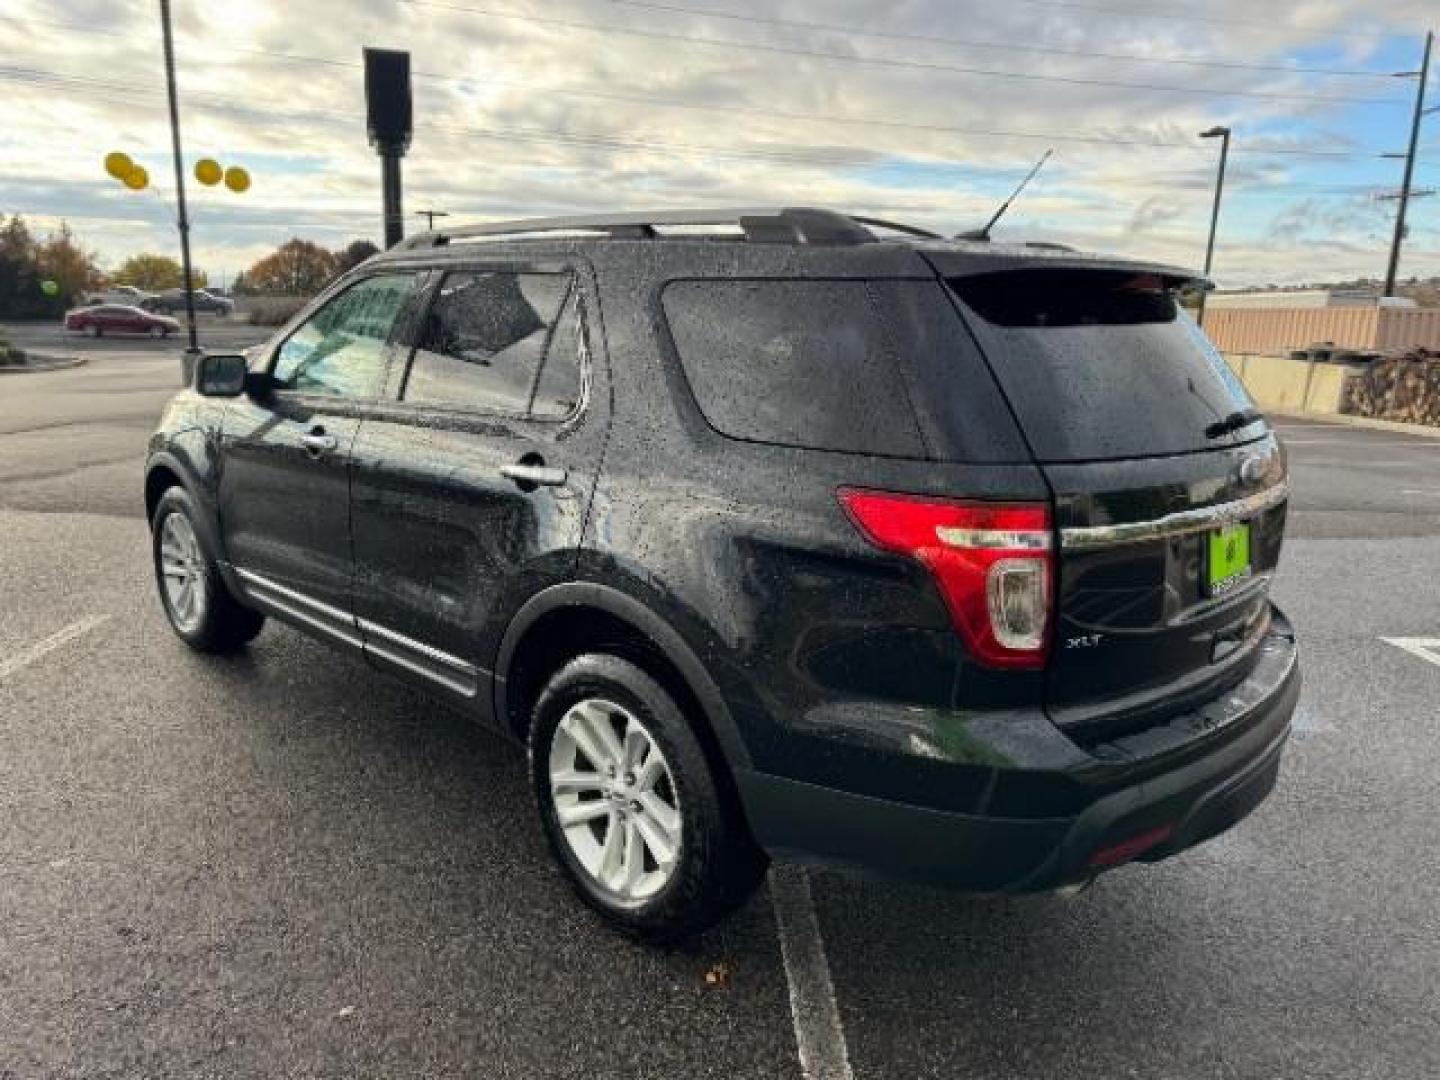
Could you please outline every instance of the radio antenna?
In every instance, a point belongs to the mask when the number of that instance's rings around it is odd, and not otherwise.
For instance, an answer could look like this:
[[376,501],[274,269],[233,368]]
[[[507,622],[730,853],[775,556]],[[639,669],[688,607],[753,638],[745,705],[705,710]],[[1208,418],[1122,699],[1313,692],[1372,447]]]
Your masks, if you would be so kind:
[[991,231],[1030,182],[1053,154],[1053,148],[1049,148],[1042,156],[1007,199],[996,211],[983,228],[958,234],[957,239],[980,241],[989,241]]

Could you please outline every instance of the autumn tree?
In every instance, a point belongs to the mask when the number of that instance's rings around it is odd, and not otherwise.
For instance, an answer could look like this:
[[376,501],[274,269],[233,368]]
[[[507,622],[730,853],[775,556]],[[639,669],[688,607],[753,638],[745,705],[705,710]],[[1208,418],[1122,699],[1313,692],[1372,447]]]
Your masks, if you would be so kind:
[[76,240],[67,223],[62,222],[58,232],[52,234],[36,247],[35,262],[38,273],[42,280],[55,282],[58,286],[58,297],[68,306],[100,283],[102,277],[92,254],[84,249]]
[[[92,255],[81,247],[66,223],[44,240],[37,240],[21,217],[16,215],[0,223],[0,316],[25,318],[54,316],[61,312],[84,292],[98,282],[100,276]],[[54,281],[58,287],[52,295],[44,287],[45,281]]]
[[269,255],[252,265],[244,274],[246,289],[255,293],[278,295],[308,296],[318,292],[337,272],[338,263],[336,255],[310,241],[294,238]]
[[379,247],[371,241],[366,239],[359,239],[352,242],[344,248],[335,252],[336,266],[336,273],[343,273],[355,267],[380,251]]
[[[113,274],[113,279],[116,283],[130,285],[146,291],[158,291],[183,287],[183,268],[179,261],[163,254],[142,253],[127,258]],[[207,282],[206,274],[201,270],[192,268],[192,279],[195,288],[203,288]]]

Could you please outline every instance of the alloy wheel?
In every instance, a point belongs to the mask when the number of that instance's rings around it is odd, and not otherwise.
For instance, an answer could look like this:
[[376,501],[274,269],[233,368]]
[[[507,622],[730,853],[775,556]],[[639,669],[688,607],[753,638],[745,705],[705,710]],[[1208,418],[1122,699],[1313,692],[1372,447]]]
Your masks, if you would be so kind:
[[572,854],[592,880],[627,903],[641,902],[657,894],[674,875],[682,845],[682,814],[670,767],[654,737],[634,714],[611,701],[589,697],[570,707],[554,732],[549,757],[549,782],[556,820]]
[[163,521],[160,546],[160,569],[168,610],[181,632],[191,633],[199,626],[204,617],[208,600],[208,586],[206,566],[193,526],[183,513],[171,513]]

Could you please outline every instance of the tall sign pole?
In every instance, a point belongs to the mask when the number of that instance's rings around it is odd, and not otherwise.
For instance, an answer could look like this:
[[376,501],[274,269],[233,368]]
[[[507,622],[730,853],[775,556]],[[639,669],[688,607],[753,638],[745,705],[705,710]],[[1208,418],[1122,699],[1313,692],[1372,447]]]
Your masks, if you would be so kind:
[[384,227],[384,247],[389,248],[399,243],[403,236],[401,160],[410,145],[412,126],[412,111],[410,81],[410,56],[408,52],[365,47],[364,56],[368,138],[381,159]]
[[1401,250],[1406,230],[1406,218],[1418,148],[1422,118],[1425,113],[1425,98],[1434,38],[1434,32],[1427,32],[1417,91],[1409,144],[1399,198],[1395,229],[1391,247],[1383,296],[1394,297]]
[[174,50],[169,0],[159,0],[163,39],[164,57],[175,173],[176,177],[177,223],[181,244],[182,266],[188,333],[187,363],[184,371],[188,381],[194,358],[200,353],[194,306],[193,277],[189,239],[189,223],[187,209],[175,71]]

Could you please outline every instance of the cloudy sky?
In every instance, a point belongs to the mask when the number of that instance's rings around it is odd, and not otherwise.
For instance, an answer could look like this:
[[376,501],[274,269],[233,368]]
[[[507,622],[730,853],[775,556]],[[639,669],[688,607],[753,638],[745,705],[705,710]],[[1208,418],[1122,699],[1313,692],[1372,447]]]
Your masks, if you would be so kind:
[[[1426,18],[1440,22],[1435,0],[1211,0],[1205,5],[1166,0],[646,0],[174,0],[186,158],[209,156],[250,169],[255,187],[243,196],[191,186],[197,264],[229,276],[292,235],[334,246],[380,233],[378,165],[365,140],[361,48],[368,45],[412,51],[417,129],[406,166],[407,207],[438,206],[466,220],[652,207],[802,204],[854,209],[952,231],[977,225],[1048,146],[1056,155],[996,236],[1054,240],[1199,265],[1219,144],[1196,139],[1197,131],[1223,123],[1237,132],[1214,272],[1223,286],[1382,274],[1395,205],[1375,197],[1399,186],[1401,162],[1378,156],[1405,148],[1416,81],[1390,74],[1417,68]],[[176,249],[157,4],[150,0],[0,0],[0,213],[22,212],[43,230],[66,219],[106,267],[137,251]],[[1440,275],[1440,195],[1414,202],[1403,274]],[[146,164],[158,190],[132,194],[104,176],[101,158],[119,148]],[[1440,113],[1424,130],[1417,186],[1440,188]],[[1432,73],[1432,103],[1440,105],[1440,79]]]

